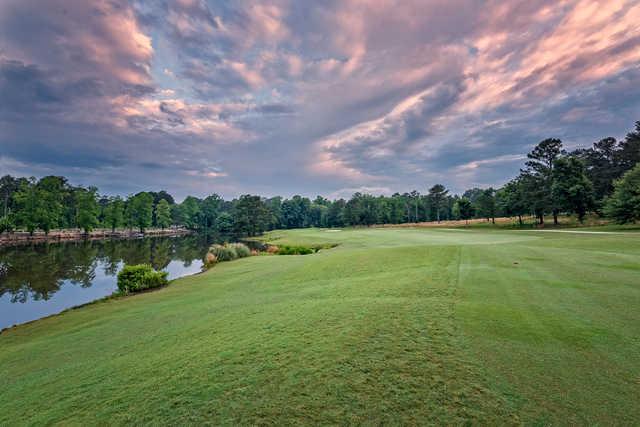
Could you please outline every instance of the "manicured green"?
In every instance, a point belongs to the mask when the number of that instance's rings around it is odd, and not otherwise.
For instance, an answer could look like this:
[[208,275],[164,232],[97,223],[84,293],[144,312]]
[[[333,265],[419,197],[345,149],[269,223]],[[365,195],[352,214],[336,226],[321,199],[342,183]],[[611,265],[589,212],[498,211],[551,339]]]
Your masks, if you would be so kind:
[[279,424],[427,424],[634,425],[640,418],[640,236],[639,232],[581,233],[477,229],[404,229],[298,230],[273,232],[264,239],[276,245],[306,246],[340,244],[307,256],[256,256],[220,264],[205,273],[176,281],[156,292],[105,301],[0,333],[0,425],[33,424],[172,424]]

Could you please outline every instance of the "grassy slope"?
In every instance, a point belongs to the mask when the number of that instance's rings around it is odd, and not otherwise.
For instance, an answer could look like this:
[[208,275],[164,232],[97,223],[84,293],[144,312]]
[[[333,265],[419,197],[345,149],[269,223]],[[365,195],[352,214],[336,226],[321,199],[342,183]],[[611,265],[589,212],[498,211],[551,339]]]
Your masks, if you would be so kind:
[[320,230],[297,230],[269,235],[277,243],[341,243],[337,248],[306,256],[255,257],[218,265],[208,273],[180,280],[160,291],[86,307],[4,332],[0,337],[0,377],[2,381],[0,424],[29,423],[214,423],[379,423],[459,423],[468,420],[484,423],[571,423],[632,424],[640,418],[640,313],[640,234],[598,235],[512,231],[373,229],[330,233]]

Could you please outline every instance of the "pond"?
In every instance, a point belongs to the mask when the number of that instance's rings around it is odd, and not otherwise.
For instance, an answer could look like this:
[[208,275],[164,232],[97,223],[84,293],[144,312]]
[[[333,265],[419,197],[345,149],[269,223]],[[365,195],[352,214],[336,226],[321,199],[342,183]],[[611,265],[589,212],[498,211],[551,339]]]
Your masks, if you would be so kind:
[[117,288],[117,273],[126,264],[149,263],[156,269],[167,271],[171,279],[200,272],[208,246],[216,239],[198,235],[175,237],[160,237],[122,240],[85,241],[28,245],[0,248],[0,329],[58,313],[65,309],[87,303],[112,294]]

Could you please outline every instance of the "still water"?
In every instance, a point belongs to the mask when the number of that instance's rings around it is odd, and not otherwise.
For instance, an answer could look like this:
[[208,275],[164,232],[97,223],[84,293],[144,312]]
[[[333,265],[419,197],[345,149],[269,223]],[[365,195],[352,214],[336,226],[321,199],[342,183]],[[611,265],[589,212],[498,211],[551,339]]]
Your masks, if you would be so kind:
[[206,250],[213,239],[202,236],[190,235],[178,237],[160,237],[129,240],[111,240],[53,243],[0,248],[0,329],[44,317],[109,295],[117,289],[117,273],[126,264],[149,263],[156,269],[168,271],[170,280],[201,271]]

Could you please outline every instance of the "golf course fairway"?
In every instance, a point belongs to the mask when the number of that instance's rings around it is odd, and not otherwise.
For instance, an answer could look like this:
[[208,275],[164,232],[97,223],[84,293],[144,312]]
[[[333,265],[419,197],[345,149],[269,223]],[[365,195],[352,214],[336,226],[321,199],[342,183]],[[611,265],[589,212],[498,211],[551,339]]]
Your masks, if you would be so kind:
[[307,229],[271,232],[262,238],[275,244],[339,244],[334,248],[303,256],[256,256],[219,264],[207,272],[175,281],[161,290],[97,303],[4,331],[0,336],[0,425],[193,424],[316,424],[421,424],[634,425],[640,421],[640,233],[549,233],[509,230],[373,228],[340,230]]

